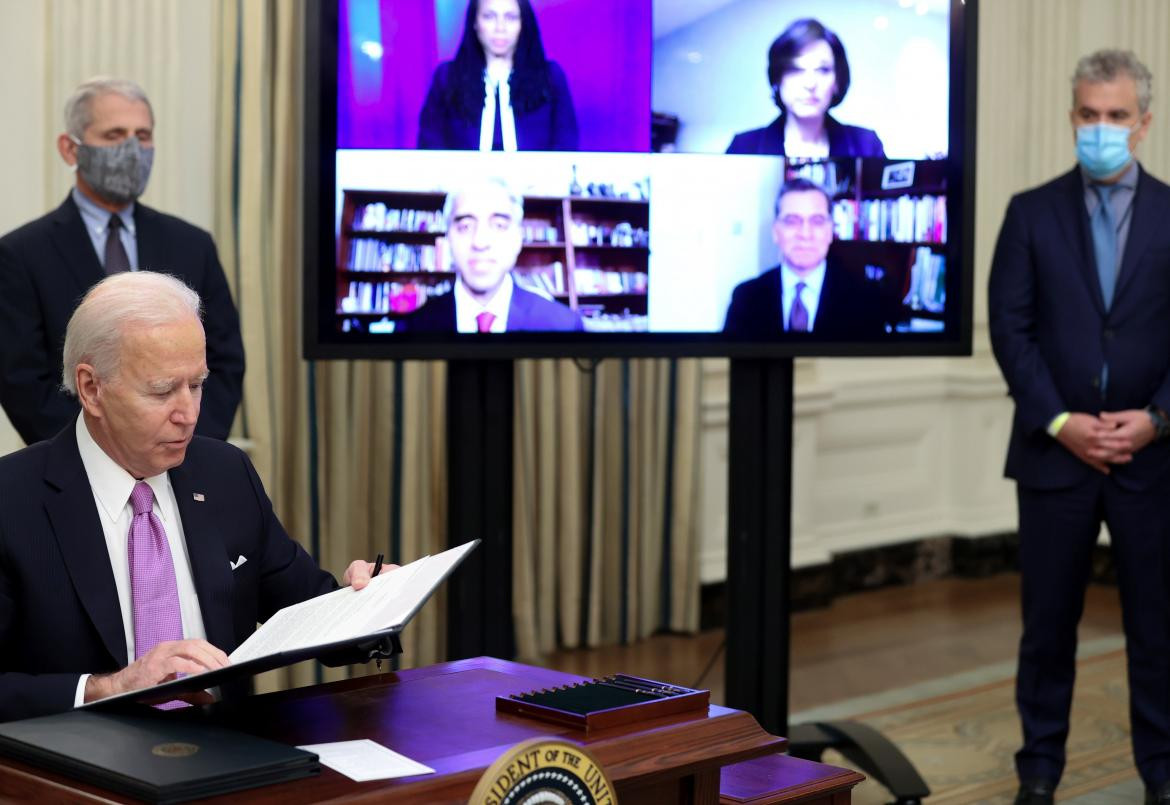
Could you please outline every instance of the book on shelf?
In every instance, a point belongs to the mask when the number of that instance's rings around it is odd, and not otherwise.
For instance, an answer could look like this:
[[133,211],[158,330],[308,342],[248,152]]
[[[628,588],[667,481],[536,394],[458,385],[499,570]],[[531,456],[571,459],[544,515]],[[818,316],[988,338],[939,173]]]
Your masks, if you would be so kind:
[[645,294],[648,286],[648,276],[646,272],[638,271],[619,271],[594,268],[576,268],[574,274],[574,279],[578,293],[588,295],[623,294]]
[[357,207],[354,212],[352,229],[359,231],[396,232],[442,232],[446,229],[441,210],[427,210],[392,208],[380,201]]
[[903,304],[913,310],[941,313],[945,310],[946,297],[945,286],[945,256],[934,252],[928,247],[922,246],[915,249],[914,260],[911,266],[906,292],[903,299]]
[[917,197],[905,195],[893,198],[855,200],[841,199],[834,202],[832,212],[835,237],[840,240],[888,241],[910,243],[945,243],[947,233],[946,196],[925,195]]

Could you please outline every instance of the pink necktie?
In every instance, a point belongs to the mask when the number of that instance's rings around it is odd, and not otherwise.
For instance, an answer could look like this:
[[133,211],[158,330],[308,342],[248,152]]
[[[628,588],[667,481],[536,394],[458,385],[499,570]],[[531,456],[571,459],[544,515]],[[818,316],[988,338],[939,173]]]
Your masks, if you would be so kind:
[[153,490],[144,480],[134,485],[131,498],[134,513],[128,537],[128,553],[132,593],[135,648],[135,659],[140,658],[160,642],[183,639],[182,620],[174,568],[167,538],[162,523],[152,510]]
[[496,318],[494,314],[486,311],[477,314],[476,319],[478,332],[483,333],[490,333],[492,324]]

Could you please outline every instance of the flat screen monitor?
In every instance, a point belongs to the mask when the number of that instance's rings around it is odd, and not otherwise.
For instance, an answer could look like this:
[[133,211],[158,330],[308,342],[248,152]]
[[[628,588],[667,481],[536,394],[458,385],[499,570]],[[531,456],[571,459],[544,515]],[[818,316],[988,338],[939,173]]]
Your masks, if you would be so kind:
[[971,341],[975,0],[377,0],[313,0],[307,27],[304,348],[310,358],[933,355],[968,353]]

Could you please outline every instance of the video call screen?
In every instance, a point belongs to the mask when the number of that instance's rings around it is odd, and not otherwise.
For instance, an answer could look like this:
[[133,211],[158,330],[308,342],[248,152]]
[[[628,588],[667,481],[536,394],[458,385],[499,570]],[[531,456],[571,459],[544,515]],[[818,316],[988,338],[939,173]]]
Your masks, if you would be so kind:
[[627,354],[940,354],[969,350],[969,233],[964,232],[964,55],[971,47],[956,0],[470,0],[336,0],[335,61],[335,145],[321,203],[332,259],[311,267],[319,344],[386,347],[386,356],[433,356],[486,344],[527,354],[573,354],[599,347]]

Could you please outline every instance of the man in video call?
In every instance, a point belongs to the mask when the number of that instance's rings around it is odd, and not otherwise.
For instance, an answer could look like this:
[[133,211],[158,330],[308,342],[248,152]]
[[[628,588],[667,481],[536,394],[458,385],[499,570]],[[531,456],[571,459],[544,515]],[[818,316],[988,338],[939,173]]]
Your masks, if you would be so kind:
[[[194,435],[208,370],[198,294],[173,277],[154,272],[120,272],[102,281],[87,294],[67,324],[62,385],[80,401],[81,413],[56,436],[0,459],[0,659],[0,722],[63,711],[88,702],[226,665],[231,652],[278,609],[333,590],[337,583],[285,532],[247,455],[227,442]],[[368,584],[373,565],[359,559],[349,565],[342,582],[359,589]],[[223,685],[224,696],[243,692],[244,682]]]
[[584,329],[582,319],[576,311],[517,285],[511,276],[523,243],[521,223],[524,215],[522,197],[510,189],[503,180],[492,178],[472,183],[448,195],[444,209],[448,241],[457,279],[451,292],[432,298],[420,309],[403,320],[402,330],[409,332],[497,333],[523,331],[571,331]]
[[177,218],[152,209],[137,201],[148,183],[155,151],[153,110],[142,88],[130,80],[96,77],[80,85],[65,105],[65,130],[55,141],[62,160],[75,171],[75,187],[58,208],[0,238],[0,402],[22,439],[28,444],[53,437],[77,416],[78,402],[60,390],[62,341],[69,317],[85,292],[105,276],[123,271],[164,269],[197,290],[204,301],[208,364],[211,372],[204,390],[204,402],[197,433],[227,439],[240,401],[245,360],[238,317],[211,235]]
[[829,339],[863,339],[876,336],[883,331],[877,291],[871,283],[856,280],[827,256],[833,239],[833,225],[829,195],[822,187],[801,177],[786,181],[779,191],[771,231],[780,262],[757,277],[740,283],[734,290],[725,320],[724,333],[738,339],[775,339],[781,332],[796,338],[810,336]]
[[1130,51],[1102,50],[1080,59],[1074,74],[1070,117],[1078,167],[1041,186],[1016,195],[1008,204],[991,266],[988,303],[991,344],[1016,408],[1004,472],[1016,481],[1023,629],[1018,656],[1017,701],[1024,741],[1015,757],[1021,805],[1050,804],[1063,772],[1076,667],[1077,630],[1102,522],[1108,525],[1111,555],[1119,586],[1126,639],[1133,755],[1150,803],[1170,803],[1170,439],[1170,227],[1166,226],[1170,187],[1147,174],[1132,155],[1150,127],[1151,74]]

